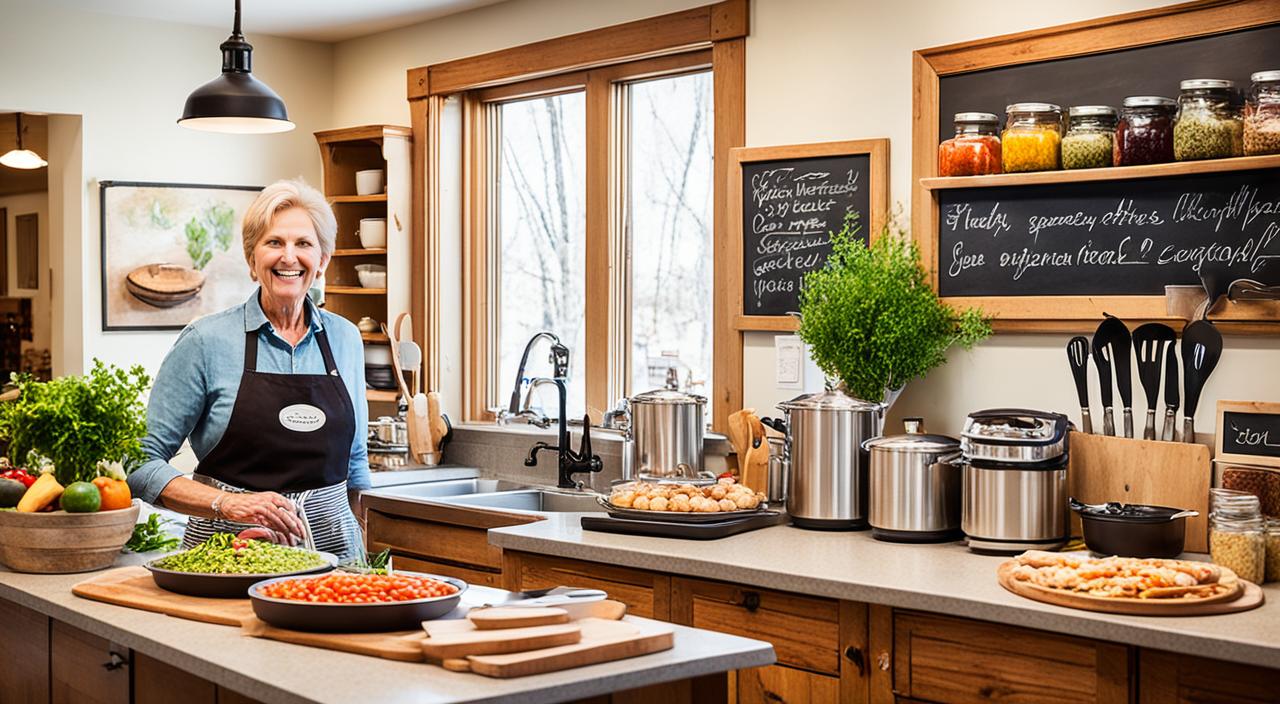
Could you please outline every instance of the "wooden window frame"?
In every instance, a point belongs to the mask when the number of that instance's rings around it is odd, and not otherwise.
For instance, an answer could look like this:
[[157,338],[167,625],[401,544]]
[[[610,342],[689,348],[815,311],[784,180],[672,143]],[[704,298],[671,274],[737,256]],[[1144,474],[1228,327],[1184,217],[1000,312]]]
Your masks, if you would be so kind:
[[[614,102],[621,92],[609,89],[614,82],[685,73],[705,65],[713,72],[714,157],[713,234],[713,368],[710,398],[714,430],[722,430],[728,414],[741,406],[743,333],[733,326],[733,297],[728,285],[729,250],[726,211],[729,150],[745,143],[745,42],[748,26],[748,0],[728,1],[411,70],[407,88],[414,133],[414,209],[414,268],[425,274],[414,278],[412,310],[415,321],[425,321],[427,346],[423,354],[427,381],[438,384],[440,357],[439,328],[440,222],[433,206],[439,195],[440,115],[445,97],[461,93],[463,112],[463,368],[462,417],[468,421],[492,420],[486,397],[495,371],[487,351],[495,320],[487,284],[493,273],[488,238],[491,205],[476,186],[487,183],[493,159],[482,139],[487,102],[561,92],[577,84],[587,87],[587,143],[607,140],[611,148],[587,152],[587,291],[606,289],[610,295],[587,299],[586,330],[607,330],[613,340],[626,332],[626,301],[620,300],[626,255],[621,250],[624,186],[612,167],[626,137]],[[625,379],[625,357],[605,345],[591,345],[585,352],[588,410],[596,420],[612,404],[607,395]]]

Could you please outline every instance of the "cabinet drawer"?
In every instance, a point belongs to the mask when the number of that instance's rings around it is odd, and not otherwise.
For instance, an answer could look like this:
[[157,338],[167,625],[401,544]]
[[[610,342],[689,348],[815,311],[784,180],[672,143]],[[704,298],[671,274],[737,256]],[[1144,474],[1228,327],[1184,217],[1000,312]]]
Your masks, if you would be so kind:
[[500,571],[502,563],[502,549],[488,542],[487,529],[466,527],[402,518],[371,510],[367,514],[367,529],[371,549],[378,550],[389,547],[396,552],[404,552],[430,559],[486,567]]
[[779,664],[836,676],[840,676],[839,605],[837,601],[803,596],[775,591],[681,578],[672,581],[672,600],[679,610],[672,620],[696,627],[767,641],[773,644]]
[[19,704],[48,704],[50,697],[49,687],[50,681],[49,659],[47,655],[50,645],[50,618],[32,609],[4,599],[0,599],[0,702]]
[[455,577],[464,580],[470,585],[477,585],[501,588],[503,580],[501,572],[493,572],[401,556],[395,554],[393,562],[394,569],[404,570]]
[[626,603],[629,614],[661,620],[670,620],[670,576],[594,563],[525,554],[515,555],[507,570],[514,572],[514,589],[525,590],[565,586],[601,589],[608,593],[609,598]]
[[739,670],[733,674],[736,678],[735,697],[737,704],[823,704],[840,701],[840,679],[777,665]]
[[894,612],[894,688],[900,696],[943,703],[1014,701],[1024,704],[1075,702],[1125,703],[1129,701],[1130,652],[1127,646],[991,623],[912,612]]
[[1139,656],[1139,704],[1189,704],[1205,702],[1217,702],[1225,704],[1274,704],[1280,701],[1280,670],[1226,662],[1183,654],[1145,649],[1141,649]]
[[184,671],[168,663],[135,651],[131,658],[131,665],[134,671],[133,704],[168,704],[179,701],[185,704],[219,704],[216,686],[211,682]]
[[[51,680],[51,703],[56,704],[129,704],[131,698],[130,683],[130,667],[127,662],[130,652],[127,648],[113,645],[107,640],[58,621],[52,621],[50,644]],[[115,669],[109,669],[103,665],[112,662],[113,652],[118,656]]]

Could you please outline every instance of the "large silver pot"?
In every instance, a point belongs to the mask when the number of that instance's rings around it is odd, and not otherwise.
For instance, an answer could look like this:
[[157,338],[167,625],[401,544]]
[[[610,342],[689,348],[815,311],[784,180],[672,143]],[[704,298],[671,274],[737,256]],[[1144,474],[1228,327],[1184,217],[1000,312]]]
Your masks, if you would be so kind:
[[697,479],[703,470],[704,409],[707,401],[704,397],[667,389],[660,389],[640,394],[628,399],[629,413],[629,431],[624,448],[623,479]]
[[961,538],[961,456],[959,440],[948,436],[924,433],[922,420],[918,418],[904,419],[906,434],[874,438],[864,443],[870,454],[870,495],[869,518],[873,537],[894,542],[945,542]]
[[797,527],[822,530],[840,530],[863,529],[867,527],[868,487],[868,453],[862,446],[865,441],[879,434],[883,421],[883,405],[855,399],[840,391],[828,390],[823,392],[799,397],[777,405],[786,415],[786,454],[790,467],[786,506],[792,520]]

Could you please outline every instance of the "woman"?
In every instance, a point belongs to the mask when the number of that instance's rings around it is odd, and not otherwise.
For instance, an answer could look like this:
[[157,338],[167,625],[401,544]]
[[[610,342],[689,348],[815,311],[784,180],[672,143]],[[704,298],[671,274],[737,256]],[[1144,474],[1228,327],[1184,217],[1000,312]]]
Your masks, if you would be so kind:
[[[363,349],[360,334],[351,322],[315,307],[307,292],[327,266],[335,246],[336,219],[321,193],[300,181],[280,181],[265,188],[247,209],[242,227],[244,251],[252,279],[260,285],[244,304],[191,322],[181,333],[160,368],[148,405],[148,434],[142,444],[148,460],[127,478],[134,494],[144,500],[191,516],[182,545],[189,548],[217,532],[239,532],[254,526],[272,540],[296,544],[309,529],[317,548],[346,558],[363,554],[360,530],[353,513],[359,489],[369,488],[366,436],[368,410],[364,392]],[[190,479],[168,463],[188,437],[200,463]]]

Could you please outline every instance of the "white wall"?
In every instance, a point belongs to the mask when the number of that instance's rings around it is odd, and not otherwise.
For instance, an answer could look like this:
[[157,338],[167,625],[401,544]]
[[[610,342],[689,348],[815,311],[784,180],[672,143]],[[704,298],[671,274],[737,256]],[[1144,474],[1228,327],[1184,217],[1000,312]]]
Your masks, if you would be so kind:
[[[51,338],[50,278],[50,261],[48,202],[47,192],[39,192],[16,195],[0,198],[0,210],[6,211],[8,237],[7,278],[9,285],[8,295],[32,299],[32,342],[23,341],[21,347],[24,351],[31,348],[49,350]],[[17,289],[17,238],[16,217],[33,213],[37,216],[39,284],[36,290]]]
[[[187,95],[197,86],[219,75],[220,45],[230,31],[50,8],[7,8],[0,4],[0,111],[25,110],[84,117],[79,125],[71,118],[51,120],[50,152],[70,160],[77,149],[83,154],[83,162],[63,163],[50,173],[50,203],[60,211],[51,214],[52,250],[66,281],[55,281],[55,374],[79,373],[93,356],[118,364],[141,363],[154,373],[176,333],[101,332],[97,181],[107,179],[261,186],[280,178],[301,176],[316,184],[320,176],[319,153],[312,132],[333,127],[333,46],[256,34],[251,24],[244,28],[254,48],[254,74],[281,94],[298,129],[285,134],[253,136],[219,135],[186,130],[175,125]],[[75,189],[68,194],[54,192],[60,188]]]

